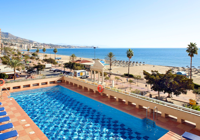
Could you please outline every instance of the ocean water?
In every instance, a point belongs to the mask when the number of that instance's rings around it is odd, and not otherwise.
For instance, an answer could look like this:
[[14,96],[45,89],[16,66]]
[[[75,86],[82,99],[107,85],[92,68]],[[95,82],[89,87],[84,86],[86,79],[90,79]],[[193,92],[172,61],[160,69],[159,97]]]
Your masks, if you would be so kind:
[[[132,61],[144,62],[147,64],[157,65],[172,66],[183,67],[190,66],[190,58],[187,53],[185,48],[133,48],[134,55],[131,60]],[[112,52],[117,60],[129,60],[126,56],[126,52],[128,48],[99,48],[95,49],[95,50],[91,48],[92,49],[58,49],[58,50],[57,54],[62,55],[69,55],[74,54],[78,57],[77,58],[81,57],[90,58],[95,58],[104,59],[109,52]],[[193,66],[197,67],[200,66],[200,55],[195,55],[193,58]],[[47,49],[45,53],[48,53],[53,55],[53,49]],[[35,52],[35,50],[31,50],[31,52]],[[43,53],[41,49],[39,53]]]
[[50,140],[157,140],[169,131],[158,126],[145,123],[146,119],[140,119],[94,100],[68,89],[61,86],[54,86],[50,87],[37,89],[12,93],[11,95],[35,123],[44,133],[48,138]]

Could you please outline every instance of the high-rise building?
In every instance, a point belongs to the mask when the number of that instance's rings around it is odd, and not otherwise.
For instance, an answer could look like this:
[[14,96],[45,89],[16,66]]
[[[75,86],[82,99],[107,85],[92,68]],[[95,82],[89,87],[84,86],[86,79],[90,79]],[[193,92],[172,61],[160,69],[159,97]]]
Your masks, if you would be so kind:
[[1,39],[1,28],[0,31],[0,49],[1,49],[0,51],[2,54],[3,46]]
[[2,42],[1,41],[1,28],[0,31],[0,46]]

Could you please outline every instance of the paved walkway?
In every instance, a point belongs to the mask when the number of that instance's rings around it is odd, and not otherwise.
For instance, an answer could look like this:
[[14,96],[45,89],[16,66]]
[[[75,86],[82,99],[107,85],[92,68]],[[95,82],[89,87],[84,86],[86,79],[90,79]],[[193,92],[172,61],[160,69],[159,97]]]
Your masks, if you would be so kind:
[[[150,85],[146,84],[145,80],[138,80],[130,78],[128,80],[133,80],[133,82],[131,85],[128,81],[127,83],[127,79],[126,77],[122,77],[113,75],[111,75],[110,80],[106,80],[106,84],[109,86],[112,86],[111,81],[114,80],[115,86],[116,88],[123,89],[127,91],[133,91],[137,89],[141,91],[149,91],[147,92],[149,93],[144,96],[149,96],[151,93],[153,98],[159,95],[157,91],[152,91]],[[168,99],[175,104],[179,105],[183,105],[185,103],[189,103],[189,99],[196,99],[195,95],[191,90],[186,93],[188,94],[182,94],[178,96],[174,95],[172,95],[172,98]],[[165,93],[165,94],[161,92],[160,95],[163,99],[166,99],[168,95],[168,93]],[[115,77],[119,77],[120,79],[121,80],[116,80]],[[98,75],[95,76],[98,77]]]

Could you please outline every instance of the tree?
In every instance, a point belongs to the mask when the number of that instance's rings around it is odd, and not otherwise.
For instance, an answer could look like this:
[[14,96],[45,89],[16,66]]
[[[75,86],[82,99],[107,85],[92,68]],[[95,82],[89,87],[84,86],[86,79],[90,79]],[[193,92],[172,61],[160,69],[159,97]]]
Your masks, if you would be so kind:
[[34,68],[36,68],[38,72],[44,70],[45,69],[45,65],[37,64],[39,65],[34,66]]
[[133,51],[130,49],[128,49],[126,53],[128,58],[129,58],[128,69],[128,76],[129,78],[129,74],[130,64],[130,60],[134,55]]
[[110,78],[109,77],[105,77],[105,80],[109,80]]
[[116,60],[115,59],[114,55],[115,56],[111,51],[110,53],[108,53],[105,59],[109,61],[110,67],[110,69],[111,71],[112,61]]
[[32,56],[39,56],[35,53],[32,53]]
[[39,48],[37,48],[36,53],[39,53]]
[[115,77],[115,78],[118,84],[118,80],[120,80],[120,78],[119,77]]
[[28,48],[27,50],[29,54],[30,49]]
[[28,55],[25,55],[24,57],[25,63],[30,57]]
[[140,75],[135,75],[134,78],[135,79],[137,80],[137,87],[138,85],[138,80],[142,78],[141,77]]
[[73,63],[75,61],[76,57],[75,53],[74,55],[73,53],[70,57],[70,59]]
[[56,47],[53,51],[55,54],[55,60],[56,58],[57,49]]
[[21,52],[19,51],[16,53],[19,55],[21,55]]
[[128,81],[130,85],[130,89],[131,89],[131,85],[133,82],[133,80],[130,80]]
[[73,63],[71,62],[67,63],[65,63],[64,66],[65,68],[69,68],[70,70],[70,72],[73,68]]
[[9,78],[8,77],[8,75],[4,73],[0,73],[0,78],[5,79]]
[[10,60],[8,64],[8,66],[14,69],[14,81],[16,78],[16,69],[21,67],[25,67],[24,66],[20,61],[16,60],[12,59],[14,60]]
[[198,48],[196,43],[189,42],[191,43],[189,44],[188,45],[186,52],[188,53],[188,57],[189,55],[191,59],[190,64],[190,80],[192,77],[192,56],[193,58],[195,53],[197,56],[198,52]]
[[145,78],[147,81],[147,83],[152,85],[151,89],[155,91],[158,91],[158,99],[160,99],[160,92],[168,93],[169,95],[173,93],[176,95],[176,96],[181,94],[181,93],[185,94],[188,92],[186,91],[194,88],[193,80],[186,77],[182,75],[172,74],[172,72],[173,71],[169,70],[164,74],[161,74],[157,71],[152,71],[152,73],[151,74],[145,71],[143,71],[144,76],[145,74]]
[[45,62],[50,63],[56,65],[58,63],[54,60],[56,59],[49,58],[47,59],[43,59]]
[[3,64],[7,65],[9,63],[10,59],[8,56],[4,55],[1,59]]
[[[45,53],[46,52],[46,48],[43,48],[43,52]],[[45,56],[45,55],[44,54],[44,56]]]
[[48,55],[44,55],[45,59],[47,56]]
[[7,55],[11,53],[12,51],[12,49],[8,47],[4,47],[4,53]]

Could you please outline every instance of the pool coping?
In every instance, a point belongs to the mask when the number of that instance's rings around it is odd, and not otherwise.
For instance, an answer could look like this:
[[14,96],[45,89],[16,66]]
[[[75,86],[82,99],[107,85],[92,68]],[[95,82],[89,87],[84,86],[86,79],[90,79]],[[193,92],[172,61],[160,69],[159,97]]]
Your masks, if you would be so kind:
[[[57,84],[45,85],[38,87],[31,87],[24,89],[17,89],[11,92],[11,93],[16,92],[35,89],[41,88],[50,87],[54,86],[59,85],[63,87],[67,88],[82,95],[90,98],[97,101],[114,108],[126,113],[135,117],[142,119],[144,119],[146,114],[144,110],[140,109],[138,109],[130,105],[126,105],[122,103],[118,102],[115,101],[115,104],[114,101],[114,100],[106,98],[106,97],[96,94],[95,94],[92,92],[87,91],[65,83],[55,83]],[[181,138],[180,135],[186,131],[188,130],[183,129],[184,127],[184,124],[177,124],[177,122],[173,122],[173,120],[169,119],[167,120],[171,122],[170,123],[166,123],[167,118],[162,118],[164,117],[159,116],[157,122],[156,120],[156,125],[158,125],[158,126],[168,130],[169,132],[159,139],[160,140],[180,139]],[[17,102],[13,99],[12,101],[16,102],[16,103],[19,107],[19,109],[23,110],[23,111],[29,119],[26,120],[29,120],[31,124],[31,120],[34,124],[33,124],[34,128],[36,126],[39,130],[40,132],[35,131],[38,133],[42,132],[44,136],[48,139],[45,135],[38,127],[26,113]],[[172,124],[183,125],[183,126],[179,127],[178,125],[178,130],[174,132],[173,132],[176,127],[174,125],[171,127],[170,125]],[[197,134],[199,133],[198,130],[192,130],[194,131],[193,133]],[[134,108],[134,112],[133,114],[133,110]],[[38,139],[34,139],[32,140],[36,140]],[[37,136],[36,132],[35,135]],[[121,106],[116,106],[119,105]],[[189,131],[189,128],[187,128],[188,129]],[[28,140],[27,138],[26,140]],[[100,97],[102,98],[99,98]],[[173,131],[170,131],[171,130]],[[34,125],[35,124],[35,126]]]

